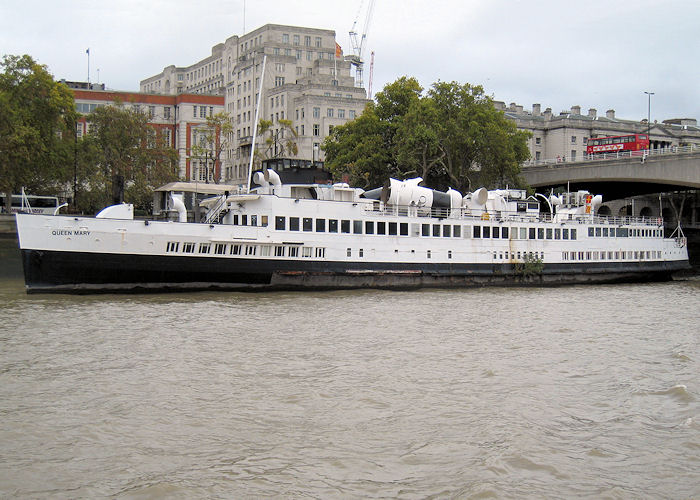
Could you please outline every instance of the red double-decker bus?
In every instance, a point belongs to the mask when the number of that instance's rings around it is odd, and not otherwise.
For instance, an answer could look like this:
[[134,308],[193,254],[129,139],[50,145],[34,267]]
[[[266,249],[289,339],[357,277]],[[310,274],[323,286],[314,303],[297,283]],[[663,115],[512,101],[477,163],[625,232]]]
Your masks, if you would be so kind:
[[594,138],[589,138],[587,144],[587,154],[591,155],[624,151],[637,151],[649,149],[649,137],[645,134],[633,134],[635,135],[613,136]]

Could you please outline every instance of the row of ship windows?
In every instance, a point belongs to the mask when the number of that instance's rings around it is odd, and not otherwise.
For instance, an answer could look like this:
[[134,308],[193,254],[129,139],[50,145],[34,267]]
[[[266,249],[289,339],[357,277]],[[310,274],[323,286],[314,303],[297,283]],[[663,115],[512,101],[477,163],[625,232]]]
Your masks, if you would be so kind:
[[566,252],[562,252],[562,260],[568,261],[601,260],[642,260],[661,259],[661,251],[651,250],[653,251],[646,251],[607,251]]
[[259,255],[265,257],[270,256],[281,257],[285,256],[310,258],[312,257],[325,258],[325,247],[307,247],[299,245],[258,245],[252,244],[248,245],[240,244],[214,243],[205,243],[183,242],[181,247],[181,242],[168,242],[166,248],[166,252],[171,253],[202,254],[227,255],[237,255],[254,256]]
[[624,228],[592,227],[588,227],[588,237],[652,237],[659,238],[663,236],[663,233],[661,229],[646,229]]
[[[571,240],[577,240],[577,228],[528,228],[524,227],[512,228],[505,226],[494,226],[439,224],[425,224],[372,221],[346,220],[290,217],[278,216],[275,219],[275,229],[282,231],[287,230],[292,231],[340,233],[350,234],[415,236],[430,237],[447,237],[489,239]],[[661,229],[632,229],[628,228],[588,227],[588,237],[663,237]],[[236,215],[233,221],[234,225],[248,225],[257,226],[258,216]],[[262,215],[261,226],[267,226],[267,217]]]

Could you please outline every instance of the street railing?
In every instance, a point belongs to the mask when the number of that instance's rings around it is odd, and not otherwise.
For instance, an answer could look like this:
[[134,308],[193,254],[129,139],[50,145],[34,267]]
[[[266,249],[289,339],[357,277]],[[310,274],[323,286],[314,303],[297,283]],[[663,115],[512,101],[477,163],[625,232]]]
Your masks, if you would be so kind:
[[651,157],[689,153],[700,152],[700,144],[692,144],[685,146],[674,146],[666,148],[632,151],[622,151],[589,155],[584,155],[580,158],[573,160],[565,156],[550,159],[538,160],[529,160],[521,164],[525,167],[553,165],[576,164],[597,161],[606,161],[630,158],[644,159]]

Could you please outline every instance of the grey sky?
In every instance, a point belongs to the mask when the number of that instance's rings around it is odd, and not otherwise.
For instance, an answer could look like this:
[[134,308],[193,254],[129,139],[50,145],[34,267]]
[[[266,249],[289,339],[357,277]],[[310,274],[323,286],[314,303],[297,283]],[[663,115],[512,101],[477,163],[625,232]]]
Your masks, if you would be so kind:
[[[584,112],[595,107],[600,115],[613,108],[620,119],[646,119],[648,99],[643,91],[652,91],[651,120],[685,117],[700,118],[700,1],[596,0],[573,2],[566,0],[405,0],[376,0],[367,40],[365,82],[369,79],[369,52],[375,51],[373,93],[402,75],[414,76],[426,87],[438,80],[478,83],[497,100],[519,103],[529,109],[534,102],[557,113],[579,104]],[[158,73],[167,65],[187,66],[209,55],[212,45],[269,23],[284,24],[333,29],[346,55],[351,52],[348,33],[359,13],[358,30],[363,28],[367,0],[246,1],[240,0],[149,0],[96,1],[92,0],[0,0],[0,54],[30,54],[60,79],[87,80],[87,50],[89,46],[91,81],[98,79],[114,90],[138,90],[139,80]]]

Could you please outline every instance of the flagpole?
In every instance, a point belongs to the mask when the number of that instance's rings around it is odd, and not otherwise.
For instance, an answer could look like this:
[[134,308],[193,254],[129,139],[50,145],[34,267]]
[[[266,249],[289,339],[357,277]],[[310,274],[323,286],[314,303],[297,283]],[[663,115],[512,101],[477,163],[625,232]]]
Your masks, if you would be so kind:
[[87,57],[87,68],[88,70],[87,75],[87,79],[88,87],[89,89],[90,79],[90,50],[89,47],[86,51]]

